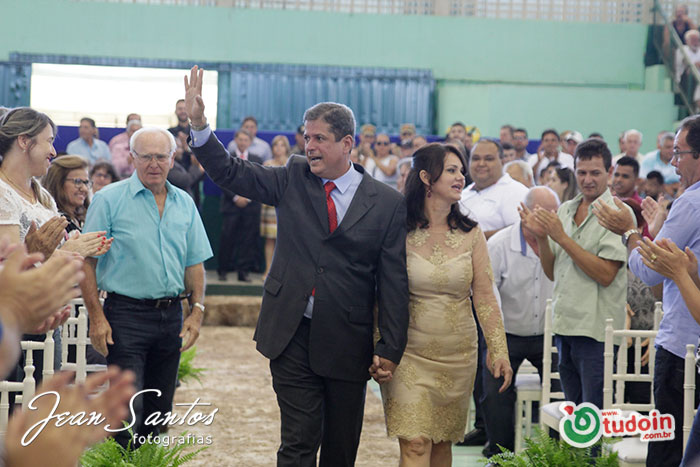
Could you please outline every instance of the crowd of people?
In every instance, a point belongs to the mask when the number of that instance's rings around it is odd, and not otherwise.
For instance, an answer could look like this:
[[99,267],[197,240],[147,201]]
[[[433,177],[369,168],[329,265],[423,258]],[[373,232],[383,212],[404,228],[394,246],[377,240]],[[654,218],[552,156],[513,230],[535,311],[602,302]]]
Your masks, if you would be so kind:
[[[257,119],[247,116],[226,148],[209,127],[201,94],[203,71],[194,67],[185,81],[185,98],[176,102],[177,126],[166,130],[142,126],[139,114],[129,114],[124,131],[107,144],[99,140],[94,120],[85,117],[66,154],[57,155],[53,146],[57,129],[48,116],[28,108],[4,109],[0,118],[0,281],[0,364],[10,373],[18,358],[19,337],[38,339],[68,317],[60,306],[80,291],[89,312],[91,345],[115,368],[76,389],[65,375],[44,383],[65,392],[90,391],[109,378],[112,388],[90,402],[120,421],[125,415],[125,402],[136,389],[157,388],[160,395],[136,398],[136,432],[158,434],[160,428],[143,424],[150,413],[168,411],[172,402],[180,353],[197,340],[204,310],[204,261],[213,255],[199,212],[200,184],[205,173],[220,187],[222,228],[217,273],[223,281],[232,263],[240,281],[249,281],[260,236],[266,239],[263,301],[255,336],[258,350],[270,360],[272,382],[281,412],[281,440],[277,465],[315,465],[319,446],[321,466],[353,465],[360,439],[366,382],[372,376],[381,386],[388,435],[399,439],[401,466],[451,466],[451,444],[482,445],[486,457],[514,447],[515,374],[526,359],[542,374],[545,301],[553,298],[553,326],[562,388],[568,401],[603,405],[603,348],[605,319],[613,318],[616,328],[652,329],[653,301],[662,296],[665,314],[658,333],[653,389],[656,409],[677,419],[675,440],[650,443],[648,465],[678,465],[682,460],[682,378],[672,377],[682,369],[686,344],[697,344],[700,334],[697,213],[700,176],[700,116],[685,119],[676,133],[659,132],[656,151],[641,155],[642,133],[631,128],[620,135],[616,156],[601,135],[547,129],[533,142],[524,128],[503,124],[497,138],[483,138],[477,128],[455,121],[441,141],[429,143],[410,123],[401,126],[398,142],[369,123],[357,127],[352,110],[342,104],[320,103],[307,110],[293,140],[279,134],[269,144],[257,136]],[[8,466],[46,454],[35,446],[18,447],[17,437],[32,415],[17,412],[11,420],[5,442]],[[103,432],[73,429],[80,441],[62,456],[69,461]],[[700,453],[700,418],[696,420],[684,463]],[[641,385],[624,396],[632,402],[649,402],[650,387]],[[464,435],[471,393],[477,409],[475,429]],[[126,446],[130,435],[121,431],[116,439]],[[47,434],[41,447],[57,441]],[[190,304],[183,318],[182,300]]]

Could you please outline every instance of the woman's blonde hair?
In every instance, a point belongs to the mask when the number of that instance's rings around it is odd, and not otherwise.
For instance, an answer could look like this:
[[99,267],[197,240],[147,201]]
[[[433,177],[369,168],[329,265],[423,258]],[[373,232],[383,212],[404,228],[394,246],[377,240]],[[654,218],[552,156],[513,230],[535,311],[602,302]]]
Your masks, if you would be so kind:
[[[37,111],[29,107],[18,107],[11,109],[6,109],[0,117],[0,155],[4,157],[19,136],[26,136],[31,138],[30,148],[36,144],[36,138],[49,124],[56,136],[56,126],[52,120],[45,114]],[[33,177],[31,180],[31,188],[37,200],[44,206],[51,210],[52,206],[50,198],[42,191],[39,183]]]
[[284,135],[278,135],[273,138],[271,146],[272,149],[278,143],[276,142],[282,141],[284,144],[286,151],[286,156],[289,157],[291,153],[291,147],[288,138]]

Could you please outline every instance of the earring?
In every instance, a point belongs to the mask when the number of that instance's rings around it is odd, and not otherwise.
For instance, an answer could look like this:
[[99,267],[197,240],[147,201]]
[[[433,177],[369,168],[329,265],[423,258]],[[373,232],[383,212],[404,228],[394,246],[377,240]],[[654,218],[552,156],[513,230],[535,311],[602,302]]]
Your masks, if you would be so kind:
[[429,185],[427,192],[427,197],[430,198],[431,196],[432,190],[431,192],[431,188]]

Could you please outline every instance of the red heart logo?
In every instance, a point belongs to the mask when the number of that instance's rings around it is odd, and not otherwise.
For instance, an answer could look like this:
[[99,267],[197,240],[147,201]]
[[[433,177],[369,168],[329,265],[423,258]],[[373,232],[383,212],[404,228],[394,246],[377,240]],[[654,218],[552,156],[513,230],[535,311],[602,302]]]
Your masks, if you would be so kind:
[[568,413],[571,416],[573,414],[574,408],[572,405],[567,405],[564,407],[564,411]]

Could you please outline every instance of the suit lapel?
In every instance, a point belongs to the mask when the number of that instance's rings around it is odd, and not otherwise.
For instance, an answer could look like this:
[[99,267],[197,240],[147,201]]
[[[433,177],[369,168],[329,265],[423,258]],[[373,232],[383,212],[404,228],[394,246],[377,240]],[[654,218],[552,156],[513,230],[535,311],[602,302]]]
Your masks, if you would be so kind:
[[311,207],[315,212],[325,232],[329,232],[328,214],[325,196],[325,192],[321,183],[321,179],[313,174],[307,166],[306,171],[306,175],[307,181],[304,183],[306,191],[311,201]]
[[331,236],[341,234],[348,230],[362,218],[368,211],[374,207],[376,197],[377,193],[374,181],[370,175],[364,172],[362,180],[356,192],[346,213],[338,227]]

